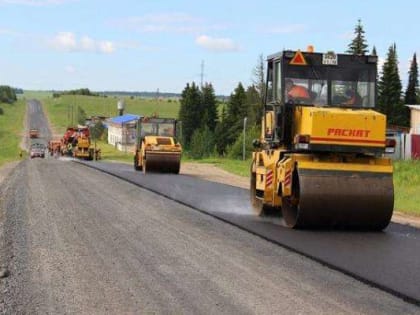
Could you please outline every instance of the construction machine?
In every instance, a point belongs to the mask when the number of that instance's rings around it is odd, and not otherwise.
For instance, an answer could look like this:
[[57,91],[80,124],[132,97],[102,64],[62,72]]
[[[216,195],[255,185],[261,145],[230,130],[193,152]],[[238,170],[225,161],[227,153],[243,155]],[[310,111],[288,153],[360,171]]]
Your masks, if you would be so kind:
[[262,119],[262,130],[260,139],[254,140],[254,150],[252,157],[250,188],[251,202],[258,215],[281,213],[287,226],[293,228],[345,228],[369,230],[382,230],[389,224],[393,211],[394,198],[393,183],[393,167],[390,159],[384,154],[394,152],[395,140],[386,138],[386,116],[373,110],[376,100],[377,56],[337,54],[333,52],[319,53],[286,50],[269,56],[267,62],[267,90]]
[[88,127],[79,125],[77,129],[76,135],[73,141],[73,157],[83,159],[89,160],[93,160],[94,154],[94,149],[91,144],[90,135],[90,133]]
[[145,173],[150,171],[161,172],[166,172],[178,174],[180,170],[180,165],[182,150],[181,144],[176,140],[178,120],[172,118],[142,117],[137,122],[137,137],[134,160],[134,166],[135,170],[141,170]]
[[60,146],[62,155],[65,155],[83,159],[92,160],[94,156],[94,149],[91,144],[90,133],[88,127],[80,125],[76,127],[68,127],[66,131],[61,140],[61,144]]

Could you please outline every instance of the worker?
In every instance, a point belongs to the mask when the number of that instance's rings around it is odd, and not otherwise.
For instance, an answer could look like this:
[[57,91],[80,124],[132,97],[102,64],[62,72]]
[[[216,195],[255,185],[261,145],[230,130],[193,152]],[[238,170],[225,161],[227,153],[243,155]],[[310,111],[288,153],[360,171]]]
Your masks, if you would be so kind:
[[346,100],[342,103],[342,105],[351,106],[357,105],[360,106],[362,105],[363,101],[361,97],[354,89],[350,88],[346,90],[345,95]]
[[293,80],[289,79],[286,79],[285,85],[287,94],[287,99],[290,100],[310,101],[311,98],[309,92],[307,88],[301,85],[298,85],[294,84]]

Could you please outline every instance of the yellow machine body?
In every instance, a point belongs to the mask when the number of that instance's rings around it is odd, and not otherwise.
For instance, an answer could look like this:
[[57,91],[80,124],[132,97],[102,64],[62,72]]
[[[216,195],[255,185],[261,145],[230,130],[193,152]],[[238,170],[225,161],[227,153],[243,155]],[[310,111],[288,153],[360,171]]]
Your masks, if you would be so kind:
[[[262,123],[262,133],[252,157],[251,176],[251,201],[257,214],[263,215],[274,210],[282,214],[286,224],[293,228],[348,228],[378,230],[384,229],[389,223],[393,212],[394,196],[392,175],[393,167],[390,158],[384,156],[387,147],[386,130],[386,116],[368,108],[347,108],[336,106],[326,106],[289,104],[280,106],[266,106]],[[284,130],[289,133],[283,137]]]
[[90,138],[84,135],[79,135],[77,138],[77,144],[73,150],[73,155],[74,157],[83,159],[92,160],[94,155],[94,149],[91,145]]
[[182,147],[176,140],[175,136],[176,132],[176,120],[168,118],[146,118],[146,120],[143,119],[138,120],[138,131],[139,137],[134,158],[134,168],[137,170],[141,170],[145,173],[150,171],[155,172],[165,172],[178,174],[180,170]]

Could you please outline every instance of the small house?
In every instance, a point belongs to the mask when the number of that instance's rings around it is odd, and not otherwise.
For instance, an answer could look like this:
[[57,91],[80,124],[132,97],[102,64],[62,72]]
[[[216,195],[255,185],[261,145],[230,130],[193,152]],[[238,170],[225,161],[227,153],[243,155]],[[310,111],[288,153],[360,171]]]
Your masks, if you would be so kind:
[[138,119],[142,116],[130,114],[125,114],[123,115],[109,118],[106,123],[108,127],[108,143],[115,146],[118,150],[123,151],[133,151],[136,139],[136,127]]

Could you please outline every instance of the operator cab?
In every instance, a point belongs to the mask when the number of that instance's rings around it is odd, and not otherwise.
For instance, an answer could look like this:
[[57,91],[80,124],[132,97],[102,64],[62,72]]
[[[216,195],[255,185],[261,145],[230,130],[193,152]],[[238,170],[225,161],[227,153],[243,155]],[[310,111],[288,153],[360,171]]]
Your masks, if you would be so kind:
[[293,51],[288,50],[268,56],[267,71],[267,89],[264,113],[265,142],[272,147],[278,147],[281,143],[288,146],[292,144],[293,133],[294,108],[304,106],[334,108],[370,109],[375,107],[376,97],[377,57],[373,56],[338,54],[332,52],[320,53]]
[[367,108],[375,108],[376,96],[377,56],[371,56],[337,54],[330,52],[325,54],[319,53],[311,53],[296,51],[284,51],[268,57],[267,82],[267,99],[266,104],[281,105],[288,103],[296,105],[338,107]]

